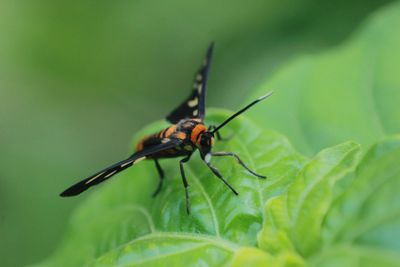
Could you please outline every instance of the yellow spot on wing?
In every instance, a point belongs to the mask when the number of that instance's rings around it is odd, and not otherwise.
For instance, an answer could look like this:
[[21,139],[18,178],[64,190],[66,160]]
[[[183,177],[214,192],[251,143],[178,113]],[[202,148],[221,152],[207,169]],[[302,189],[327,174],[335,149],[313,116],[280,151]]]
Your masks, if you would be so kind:
[[114,171],[106,175],[105,178],[107,178],[111,176],[116,173],[117,170],[114,170]]
[[100,176],[104,174],[104,172],[100,173],[94,177],[90,179],[86,182],[85,183],[85,184],[89,184],[90,183],[94,180],[98,178]]
[[163,144],[168,142],[171,140],[168,138],[164,138],[164,140],[163,138],[161,142],[163,143]]
[[198,98],[197,97],[195,98],[194,99],[187,102],[188,106],[191,107],[195,107],[198,103]]
[[134,161],[129,161],[121,165],[121,167],[125,167],[125,166],[130,164]]
[[134,165],[135,164],[147,158],[146,157],[145,155],[144,157],[138,158],[138,159],[134,161]]

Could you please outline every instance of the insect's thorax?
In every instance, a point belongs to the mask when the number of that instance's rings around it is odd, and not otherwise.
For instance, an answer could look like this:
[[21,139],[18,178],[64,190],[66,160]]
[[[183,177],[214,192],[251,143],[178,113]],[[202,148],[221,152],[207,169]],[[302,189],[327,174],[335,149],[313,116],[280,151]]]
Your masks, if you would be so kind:
[[172,138],[178,138],[185,141],[185,143],[190,143],[195,146],[198,139],[201,134],[206,131],[206,127],[200,119],[185,119],[180,121],[176,124],[176,128],[174,133],[172,134]]

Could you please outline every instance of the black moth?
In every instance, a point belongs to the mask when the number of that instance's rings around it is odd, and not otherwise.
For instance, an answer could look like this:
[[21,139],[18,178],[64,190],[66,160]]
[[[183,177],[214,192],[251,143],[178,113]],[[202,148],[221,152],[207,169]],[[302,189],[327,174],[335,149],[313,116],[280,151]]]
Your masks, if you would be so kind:
[[255,176],[261,178],[267,178],[264,176],[256,173],[247,167],[240,157],[234,153],[230,152],[211,152],[214,142],[214,136],[218,140],[222,140],[218,131],[236,117],[254,105],[270,96],[272,92],[255,100],[231,116],[218,126],[211,125],[207,128],[204,123],[205,111],[205,98],[208,73],[211,61],[213,50],[213,42],[207,50],[206,56],[202,65],[196,74],[193,88],[189,97],[165,118],[172,124],[165,129],[142,139],[137,145],[135,153],[128,158],[106,168],[73,185],[59,195],[65,197],[78,195],[89,188],[102,182],[140,161],[146,159],[154,160],[160,178],[158,186],[153,196],[156,196],[160,191],[162,187],[164,179],[164,172],[161,167],[158,160],[164,158],[168,158],[183,157],[179,162],[182,181],[185,189],[186,203],[186,210],[189,215],[190,209],[188,190],[188,184],[184,169],[184,165],[190,158],[194,151],[199,150],[202,159],[211,171],[236,195],[239,195],[236,191],[210,162],[212,156],[232,156],[250,173]]

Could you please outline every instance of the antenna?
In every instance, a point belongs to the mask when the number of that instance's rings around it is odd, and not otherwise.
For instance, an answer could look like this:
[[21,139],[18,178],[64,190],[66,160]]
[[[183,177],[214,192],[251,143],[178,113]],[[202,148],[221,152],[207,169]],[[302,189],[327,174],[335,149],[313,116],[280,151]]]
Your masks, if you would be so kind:
[[223,127],[236,117],[247,110],[248,109],[259,102],[267,98],[273,94],[273,90],[265,95],[258,98],[231,116],[218,126],[212,131],[210,132],[213,134]]

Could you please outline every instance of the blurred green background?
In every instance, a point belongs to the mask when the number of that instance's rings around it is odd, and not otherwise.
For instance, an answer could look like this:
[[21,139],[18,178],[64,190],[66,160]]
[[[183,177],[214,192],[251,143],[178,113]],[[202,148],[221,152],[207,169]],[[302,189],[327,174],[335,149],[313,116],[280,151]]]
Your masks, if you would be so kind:
[[127,146],[134,132],[151,121],[160,119],[179,103],[188,94],[194,72],[197,68],[210,41],[216,41],[215,57],[209,81],[208,105],[234,109],[257,86],[288,60],[303,54],[312,54],[343,42],[371,12],[391,2],[386,0],[326,1],[307,0],[293,1],[112,1],[22,1],[0,0],[0,258],[3,266],[20,266],[39,261],[51,253],[60,239],[71,211],[86,195],[71,199],[60,199],[58,193],[73,182],[125,156],[128,150]]

